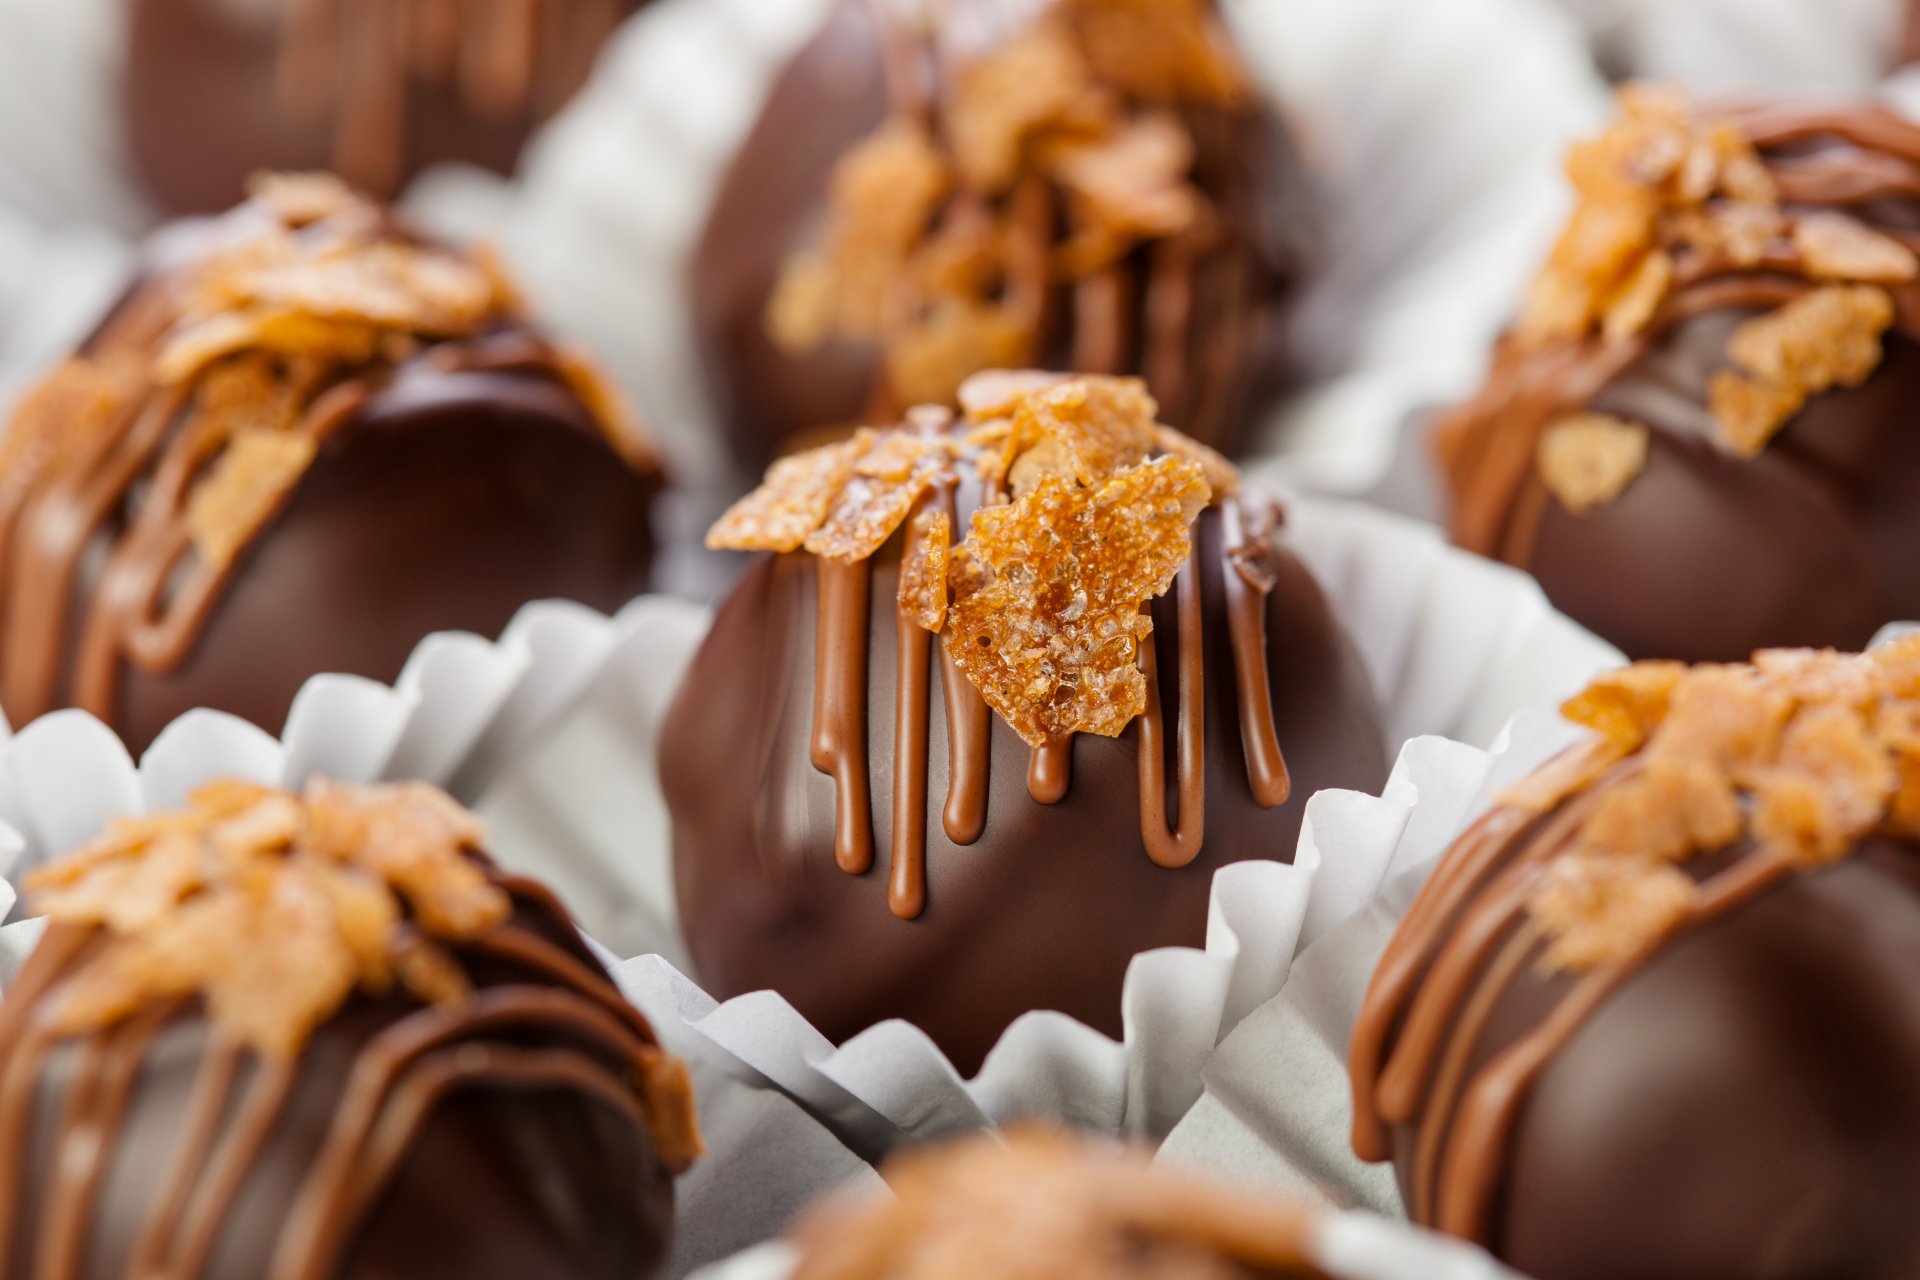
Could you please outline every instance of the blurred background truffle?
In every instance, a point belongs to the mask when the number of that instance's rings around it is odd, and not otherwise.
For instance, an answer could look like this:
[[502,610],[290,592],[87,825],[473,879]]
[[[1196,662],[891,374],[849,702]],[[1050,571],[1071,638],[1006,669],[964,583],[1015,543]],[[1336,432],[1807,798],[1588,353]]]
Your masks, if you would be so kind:
[[561,596],[612,612],[647,586],[653,543],[648,513],[659,478],[648,443],[589,364],[533,329],[491,261],[418,240],[384,211],[324,177],[270,179],[256,199],[224,218],[157,238],[147,268],[86,344],[24,398],[0,447],[0,702],[15,726],[63,705],[101,716],[137,751],[178,714],[201,705],[230,711],[277,732],[300,685],[313,673],[337,670],[391,682],[425,634],[451,628],[495,636],[529,599]]
[[248,178],[258,170],[330,169],[359,189],[390,199],[417,173],[441,161],[463,161],[508,174],[531,133],[585,82],[603,43],[642,0],[160,0],[123,0],[126,6],[122,94],[127,149],[147,193],[164,209],[178,213],[223,211],[243,197]]
[[556,900],[535,883],[500,874],[478,850],[479,824],[443,794],[425,786],[349,787],[317,781],[300,796],[232,781],[200,789],[183,811],[124,820],[92,844],[29,875],[30,902],[51,921],[0,1008],[0,1208],[8,1273],[64,1276],[189,1275],[214,1280],[456,1275],[474,1280],[633,1280],[656,1272],[672,1235],[674,1179],[701,1151],[685,1066],[662,1051],[646,1019],[623,1000]]
[[714,197],[691,273],[693,309],[710,384],[743,467],[756,471],[774,454],[855,423],[889,423],[913,403],[949,403],[964,377],[983,368],[1043,365],[1087,373],[1139,373],[1189,435],[1231,452],[1280,383],[1283,305],[1310,261],[1310,192],[1285,132],[1258,95],[1211,0],[1125,5],[1098,0],[966,0],[923,22],[910,7],[838,0],[823,28],[780,73]]
[[1623,91],[1621,117],[1606,133],[1574,149],[1566,165],[1579,203],[1478,395],[1439,422],[1436,439],[1451,495],[1451,530],[1458,543],[1532,571],[1557,607],[1635,656],[1732,661],[1764,646],[1863,646],[1882,623],[1920,614],[1920,529],[1911,495],[1920,480],[1920,437],[1910,428],[1919,385],[1920,128],[1876,104],[1823,100],[1698,107],[1672,91],[1636,85]]

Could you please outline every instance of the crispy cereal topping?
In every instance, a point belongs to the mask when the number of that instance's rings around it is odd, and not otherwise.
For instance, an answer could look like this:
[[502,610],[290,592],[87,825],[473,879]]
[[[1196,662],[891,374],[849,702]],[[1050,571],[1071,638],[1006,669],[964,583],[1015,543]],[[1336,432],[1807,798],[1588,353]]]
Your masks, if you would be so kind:
[[512,903],[469,855],[483,835],[478,821],[443,793],[421,784],[358,788],[317,781],[299,796],[231,780],[201,788],[184,812],[120,820],[94,843],[27,876],[30,904],[56,921],[101,928],[108,941],[59,992],[51,1013],[60,1032],[78,1034],[108,1026],[155,1002],[200,995],[215,1026],[265,1055],[287,1058],[357,990],[383,995],[397,986],[427,1003],[461,998],[467,979],[441,944],[477,937],[507,920]]
[[1157,1170],[1139,1153],[1059,1132],[1029,1127],[999,1138],[977,1138],[895,1157],[883,1168],[891,1194],[830,1199],[804,1216],[791,1237],[799,1255],[795,1280],[955,1280],[959,1277],[991,1276],[1006,1280],[1174,1280],[1231,1280],[1255,1276],[1304,1280],[1322,1275],[1309,1261],[1309,1219],[1300,1211]]
[[[1213,497],[1234,491],[1239,477],[1227,459],[1156,423],[1157,406],[1138,380],[994,371],[969,379],[958,391],[968,419],[957,425],[943,409],[914,410],[906,427],[883,433],[868,432],[774,463],[761,487],[734,505],[707,536],[710,547],[783,552],[799,549],[844,562],[869,558],[906,523],[898,603],[908,617],[944,637],[948,653],[996,711],[1031,744],[1079,731],[1113,736],[1144,709],[1146,683],[1138,665],[1138,644],[1152,629],[1143,606],[1166,591],[1191,550],[1190,525]],[[925,496],[970,470],[998,496],[976,511],[965,537],[956,546],[950,516]]]
[[1614,500],[1646,465],[1649,437],[1646,427],[1601,414],[1582,413],[1563,417],[1547,428],[1541,439],[1536,462],[1543,482],[1570,512],[1578,515]]
[[1728,343],[1728,357],[1737,368],[1717,372],[1709,387],[1709,405],[1727,446],[1743,456],[1755,456],[1812,395],[1835,386],[1858,386],[1877,368],[1882,356],[1881,335],[1894,321],[1894,302],[1883,289],[1866,285],[1828,285],[1740,326]]
[[[1203,233],[1213,211],[1193,181],[1194,143],[1175,107],[1240,103],[1248,85],[1208,2],[1193,0],[1047,0],[1032,20],[959,63],[931,122],[896,116],[841,159],[831,182],[827,225],[818,243],[789,260],[767,308],[768,331],[781,346],[803,353],[831,340],[879,342],[894,403],[950,403],[961,381],[978,370],[1026,363],[1040,357],[1037,288],[1097,273],[1143,244]],[[1035,223],[1035,196],[1041,225],[1052,222],[1049,204],[1062,206],[1062,232],[1042,262],[1026,262],[1017,243]]]
[[[476,338],[519,315],[518,299],[491,259],[406,240],[393,230],[384,212],[327,175],[271,175],[255,180],[253,207],[227,222],[217,247],[197,262],[148,286],[125,309],[133,320],[115,319],[95,349],[62,365],[21,405],[0,449],[0,492],[24,491],[47,467],[78,456],[101,431],[144,412],[181,411],[198,466],[186,502],[191,543],[204,562],[224,567],[247,545],[305,473],[326,422],[308,412],[327,388],[408,357],[426,343]],[[652,446],[607,385],[579,356],[557,353],[557,370],[602,421],[611,443],[637,468],[653,465]]]
[[1562,707],[1565,715],[1600,735],[1549,763],[1506,795],[1505,802],[1543,813],[1593,787],[1590,807],[1570,841],[1550,857],[1531,902],[1532,919],[1548,938],[1547,964],[1579,971],[1623,959],[1683,924],[1699,904],[1701,891],[1683,863],[1749,840],[1755,856],[1810,870],[1845,856],[1874,831],[1920,837],[1920,684],[1920,635],[1863,655],[1819,651],[1765,651],[1750,665],[1637,664],[1602,678]]

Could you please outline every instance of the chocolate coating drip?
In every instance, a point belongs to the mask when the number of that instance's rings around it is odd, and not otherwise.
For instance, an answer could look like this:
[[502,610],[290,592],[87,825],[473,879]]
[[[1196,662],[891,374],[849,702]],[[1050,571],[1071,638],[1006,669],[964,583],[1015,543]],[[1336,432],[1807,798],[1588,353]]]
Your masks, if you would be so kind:
[[[315,442],[314,458],[263,528],[226,564],[200,555],[189,530],[189,493],[213,461],[187,407],[196,387],[145,384],[128,397],[126,410],[47,473],[0,489],[0,702],[16,726],[62,706],[81,706],[115,728],[136,752],[187,709],[212,706],[278,731],[300,686],[313,674],[332,670],[392,682],[420,640],[438,629],[497,636],[523,603],[558,596],[612,612],[646,587],[653,548],[649,512],[658,477],[631,468],[578,388],[568,357],[519,320],[504,318],[474,338],[423,345],[398,361],[344,367],[322,383],[306,386],[290,368],[283,376],[305,398],[297,432]],[[179,278],[161,269],[138,284],[82,353],[99,361],[146,358],[171,320]]]
[[[925,119],[940,131],[951,85],[976,58],[1025,28],[1043,6],[972,0],[938,6],[939,18],[922,29],[901,6],[867,0],[839,0],[822,30],[782,70],[716,194],[691,270],[694,316],[708,378],[742,468],[754,471],[808,435],[858,422],[893,421],[905,406],[888,388],[875,343],[835,339],[803,354],[783,349],[768,332],[768,306],[783,267],[816,233],[836,163],[890,119]],[[1168,419],[1208,444],[1232,451],[1280,386],[1282,323],[1286,301],[1310,256],[1312,209],[1306,174],[1285,133],[1265,109],[1181,104],[1176,111],[1194,146],[1192,182],[1214,206],[1203,227],[1144,245],[1111,266],[1065,284],[1050,273],[1049,258],[1078,227],[1073,209],[1042,180],[1021,181],[1006,197],[1012,235],[1000,301],[1038,339],[1015,362],[1085,372],[1139,373],[1148,380]]]
[[[1920,458],[1911,409],[1920,389],[1920,284],[1881,282],[1895,300],[1896,320],[1884,337],[1884,357],[1863,384],[1815,393],[1755,458],[1739,457],[1720,444],[1708,408],[1710,379],[1728,367],[1727,345],[1738,326],[1828,283],[1795,256],[1777,247],[1744,268],[1717,254],[1681,258],[1671,291],[1645,328],[1631,335],[1556,343],[1531,351],[1502,348],[1483,391],[1440,425],[1437,439],[1452,499],[1451,532],[1457,543],[1532,571],[1557,607],[1635,656],[1731,662],[1763,647],[1861,647],[1883,623],[1920,612],[1920,559],[1910,517]],[[1920,246],[1920,129],[1876,106],[1715,108],[1758,148],[1789,215],[1843,211],[1910,249]],[[1646,464],[1617,497],[1576,514],[1548,492],[1534,465],[1542,433],[1558,416],[1587,409],[1648,428]]]
[[[1377,786],[1387,770],[1369,682],[1309,573],[1283,549],[1268,556],[1272,589],[1256,594],[1265,626],[1257,662],[1273,717],[1272,758],[1284,743],[1298,794],[1275,809],[1263,804],[1240,746],[1244,730],[1236,641],[1258,633],[1231,624],[1228,582],[1234,538],[1220,509],[1201,514],[1182,586],[1152,605],[1157,650],[1148,679],[1173,710],[1179,802],[1175,824],[1142,791],[1142,721],[1114,739],[1083,735],[1035,753],[942,661],[943,700],[930,697],[925,633],[900,625],[897,597],[903,533],[857,567],[870,574],[863,627],[849,617],[840,581],[849,571],[798,553],[759,559],[722,609],[663,726],[662,782],[674,823],[676,889],[698,975],[721,998],[768,987],[779,991],[836,1042],[886,1017],[903,1017],[925,1029],[962,1070],[973,1071],[1009,1022],[1031,1009],[1056,1009],[1117,1036],[1122,972],[1138,950],[1203,942],[1211,872],[1233,860],[1291,857],[1306,795],[1323,786]],[[879,812],[924,834],[924,868],[914,833],[876,832],[897,861],[886,876],[845,874],[837,850],[846,825],[841,786],[816,768],[816,674],[836,681],[853,672],[857,690],[838,686],[837,704],[864,697],[865,754],[854,773],[895,802]],[[887,771],[924,760],[926,777],[948,776],[945,798]],[[1057,803],[1035,803],[1034,774],[1062,780]],[[919,669],[925,720],[904,669]],[[924,739],[903,746],[899,731],[924,725]]]
[[441,161],[460,161],[510,173],[526,139],[583,84],[604,41],[644,0],[274,0],[267,5],[210,0],[127,0],[123,103],[129,153],[152,197],[173,212],[216,212],[241,199],[248,176],[259,170],[330,169],[371,194],[391,198],[417,173]]
[[358,996],[317,1030],[298,1058],[282,1061],[236,1047],[206,1020],[197,998],[153,1006],[108,1030],[77,1039],[54,1034],[48,1011],[101,938],[88,926],[54,923],[9,991],[0,1023],[0,1248],[9,1274],[59,1280],[182,1277],[287,1280],[388,1276],[624,1278],[650,1274],[662,1259],[671,1228],[672,1177],[652,1141],[634,1089],[659,1051],[647,1023],[623,1001],[551,896],[529,882],[494,876],[515,902],[509,922],[458,951],[477,988],[467,1002],[424,1007],[397,997]]

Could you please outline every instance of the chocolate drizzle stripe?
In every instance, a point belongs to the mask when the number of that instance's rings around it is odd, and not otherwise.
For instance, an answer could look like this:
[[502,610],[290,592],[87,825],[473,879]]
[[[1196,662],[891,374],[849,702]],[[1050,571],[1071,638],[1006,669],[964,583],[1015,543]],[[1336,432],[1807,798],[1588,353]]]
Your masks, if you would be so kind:
[[1244,514],[1239,500],[1229,499],[1221,504],[1224,554],[1223,576],[1234,659],[1241,739],[1250,788],[1257,804],[1270,809],[1284,805],[1291,793],[1291,778],[1278,740],[1267,660],[1269,650],[1266,629],[1268,584],[1255,585],[1239,569],[1235,556],[1252,551],[1247,537]]
[[867,659],[871,566],[869,560],[847,562],[821,557],[818,562],[819,592],[812,763],[816,769],[833,777],[836,785],[835,862],[849,874],[862,874],[871,866],[873,854],[866,741]]
[[190,1195],[200,1181],[201,1170],[211,1151],[243,1054],[234,1046],[223,1044],[213,1046],[205,1053],[181,1122],[183,1140],[177,1141],[157,1183],[162,1193],[130,1253],[129,1270],[135,1277],[187,1273],[185,1268],[171,1266],[172,1247]]
[[898,651],[894,739],[892,841],[888,895],[890,911],[900,919],[914,919],[924,910],[926,894],[926,841],[929,729],[929,652],[933,636],[902,611],[896,619]]
[[195,1185],[174,1262],[180,1275],[197,1275],[214,1252],[231,1210],[293,1093],[297,1075],[289,1064],[254,1059],[252,1072],[239,1101],[239,1110],[201,1180]]
[[1204,663],[1199,574],[1192,558],[1175,577],[1173,588],[1176,602],[1179,715],[1176,744],[1179,797],[1176,827],[1168,829],[1163,706],[1160,695],[1154,636],[1150,632],[1140,644],[1140,661],[1147,674],[1145,709],[1137,721],[1139,794],[1142,832],[1148,855],[1156,865],[1171,869],[1188,866],[1201,850],[1205,828]]
[[[949,768],[948,790],[942,816],[943,830],[950,841],[959,846],[972,845],[984,831],[990,785],[991,711],[977,688],[966,677],[941,643],[937,645],[944,700]],[[949,478],[934,490],[949,520],[949,530],[961,529],[955,483]]]

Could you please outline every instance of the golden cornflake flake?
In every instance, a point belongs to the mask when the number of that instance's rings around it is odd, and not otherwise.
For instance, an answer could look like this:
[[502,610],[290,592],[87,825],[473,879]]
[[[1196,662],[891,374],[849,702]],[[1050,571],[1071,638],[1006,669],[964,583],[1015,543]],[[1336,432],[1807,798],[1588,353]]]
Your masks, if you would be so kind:
[[1215,501],[1236,495],[1239,490],[1239,470],[1226,456],[1194,439],[1163,425],[1153,427],[1153,442],[1161,453],[1180,457],[1199,465]]
[[306,471],[316,450],[311,438],[288,430],[245,430],[231,439],[210,472],[195,485],[187,505],[187,525],[194,547],[202,559],[216,566],[227,567],[280,507]]
[[863,430],[847,441],[826,445],[775,461],[759,487],[734,504],[707,533],[706,546],[715,549],[786,552],[799,549],[807,539],[824,522],[848,480],[859,457],[873,444],[874,433]]
[[247,194],[250,199],[263,205],[288,226],[297,228],[356,211],[364,206],[364,201],[334,174],[320,172],[288,173],[276,172],[261,172],[253,175],[247,182]]
[[1537,468],[1543,483],[1571,513],[1581,514],[1613,501],[1645,467],[1650,434],[1644,426],[1597,413],[1581,413],[1560,418],[1543,431],[1537,454]]
[[1619,341],[1639,333],[1649,324],[1667,295],[1674,277],[1673,259],[1663,250],[1653,250],[1642,256],[1639,262],[1609,298],[1601,318],[1602,337],[1609,342]]
[[1158,445],[1155,419],[1159,408],[1141,380],[1133,378],[1077,378],[1024,397],[1013,414],[1014,437],[1023,444],[1055,441],[1068,474],[1082,485],[1093,484],[1123,469],[1144,462]]
[[909,403],[945,403],[953,400],[961,384],[979,369],[1018,366],[1032,358],[1033,335],[1023,319],[1003,304],[948,297],[937,299],[919,322],[901,327],[893,336],[884,353],[888,385],[898,400]]
[[972,189],[994,194],[1014,185],[1029,137],[1042,128],[1078,122],[1095,127],[1111,107],[1092,80],[1090,71],[1070,35],[1058,26],[1042,22],[1015,37],[999,49],[965,66],[958,79],[947,123],[955,162],[963,181]]
[[1726,370],[1718,372],[1709,386],[1709,408],[1722,429],[1723,442],[1743,456],[1754,456],[1811,396],[1835,386],[1858,386],[1877,367],[1882,356],[1881,336],[1894,320],[1893,299],[1882,289],[1867,285],[1825,285],[1771,312],[1741,324],[1728,343],[1728,358],[1745,376]]
[[1699,902],[1696,882],[1672,864],[1653,859],[1576,854],[1554,860],[1529,902],[1530,913],[1551,939],[1541,961],[1548,971],[1582,971],[1638,953],[1682,925]]
[[1165,592],[1190,551],[1190,525],[1210,497],[1200,467],[1182,459],[1162,457],[1119,473],[1090,488],[1051,475],[1014,504],[977,511],[967,543],[974,569],[986,573],[984,585],[955,586],[948,612],[947,652],[992,706],[1031,746],[1078,732],[1114,737],[1144,708],[1145,680],[1137,664],[1138,644],[1152,626],[1140,610],[1147,601]]
[[1605,734],[1556,758],[1501,799],[1531,812],[1547,812],[1567,797],[1594,787],[1591,809],[1580,821],[1565,852],[1549,856],[1529,911],[1546,936],[1549,967],[1579,970],[1621,961],[1664,935],[1697,898],[1692,880],[1670,864],[1750,842],[1745,857],[1776,859],[1802,871],[1816,869],[1846,856],[1875,831],[1920,834],[1920,636],[1864,654],[1787,650],[1761,651],[1752,665],[1640,664],[1604,678],[1567,704],[1569,716]]
[[104,358],[74,357],[57,366],[22,398],[0,439],[0,494],[12,496],[28,493],[41,473],[101,443],[112,424],[139,401],[148,385],[145,361],[140,358]]
[[922,628],[937,633],[944,628],[948,605],[948,574],[951,546],[952,522],[946,511],[930,509],[919,512],[909,524],[909,537],[901,565],[898,598],[900,610]]
[[54,994],[54,1025],[63,1034],[101,1029],[158,1003],[200,995],[221,1032],[273,1058],[288,1057],[357,990],[385,994],[396,976],[419,998],[458,998],[468,985],[433,941],[471,939],[504,922],[512,904],[470,855],[481,833],[477,821],[442,793],[421,784],[357,788],[317,781],[300,797],[227,781],[200,790],[183,813],[123,820],[90,846],[29,873],[26,887],[34,907],[58,922],[101,929],[107,939]]
[[[906,432],[895,432],[859,458],[823,523],[805,539],[804,548],[816,556],[850,562],[863,560],[877,551],[903,522],[915,503],[947,466],[949,455],[937,440]],[[862,467],[877,455],[888,460],[869,474]]]
[[[1072,380],[1072,376],[1048,371],[993,368],[976,373],[965,380],[958,389],[957,402],[970,421],[983,424],[991,423],[1000,434],[992,439],[1002,438],[1015,408],[1026,398],[1039,392]],[[988,437],[969,437],[969,443],[988,443]]]
[[1072,195],[1082,218],[1116,237],[1149,238],[1171,236],[1192,228],[1202,212],[1203,199],[1187,180],[1194,160],[1192,140],[1184,126],[1173,116],[1153,114],[1130,121],[1099,141],[1066,143],[1050,155],[1049,169]]
[[1897,283],[1913,279],[1920,268],[1920,259],[1902,243],[1842,213],[1815,211],[1796,216],[1792,230],[1792,242],[1807,272],[1816,277],[1839,281]]

